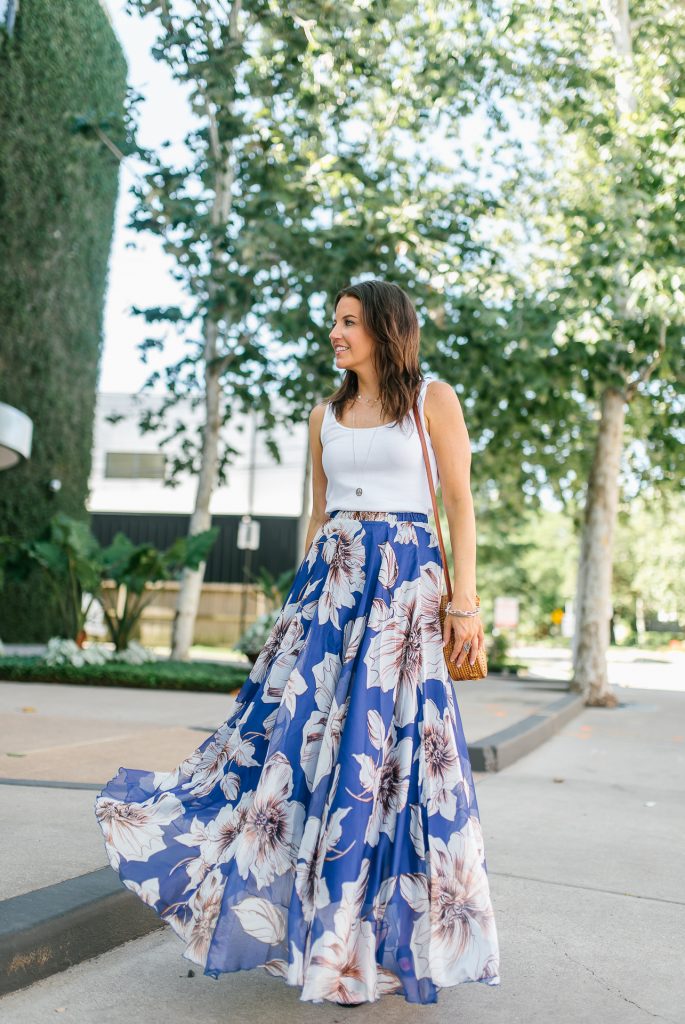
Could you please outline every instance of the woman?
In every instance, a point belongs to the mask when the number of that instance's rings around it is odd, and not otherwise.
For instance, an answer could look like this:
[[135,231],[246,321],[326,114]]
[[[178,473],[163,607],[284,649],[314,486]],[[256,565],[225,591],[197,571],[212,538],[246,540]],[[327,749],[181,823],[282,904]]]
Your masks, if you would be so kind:
[[[476,608],[474,515],[469,482],[470,448],[458,399],[447,383],[422,381],[418,365],[419,327],[415,311],[403,289],[381,281],[367,281],[339,292],[329,339],[344,380],[328,402],[315,406],[309,419],[313,469],[313,508],[302,562],[268,639],[238,695],[232,715],[171,773],[121,768],[94,801],[110,861],[124,883],[154,908],[187,944],[183,955],[212,975],[260,966],[301,989],[300,1000],[356,1006],[393,992],[413,1003],[435,1003],[439,989],[469,981],[498,985],[499,950],[468,750],[441,643],[454,635],[454,658],[475,660],[484,636]],[[410,413],[415,395],[425,424],[433,480],[440,483],[456,556],[452,605],[441,636],[439,618],[442,566],[436,535],[429,525],[430,493],[419,435]]]

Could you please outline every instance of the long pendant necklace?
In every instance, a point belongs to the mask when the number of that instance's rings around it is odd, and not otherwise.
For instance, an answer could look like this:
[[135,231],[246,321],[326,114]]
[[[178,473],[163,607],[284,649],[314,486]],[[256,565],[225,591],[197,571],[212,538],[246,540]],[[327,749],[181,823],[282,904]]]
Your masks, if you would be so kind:
[[[355,408],[353,404],[352,409],[352,437],[353,459],[355,470],[355,477],[357,474],[357,467],[355,445],[355,432],[354,422],[355,418],[354,414]],[[369,457],[378,428],[378,424],[373,430],[371,441],[369,445],[361,472],[363,473],[368,462]],[[355,492],[357,496],[363,495],[363,488],[357,485]],[[374,405],[380,400],[378,399],[372,401],[366,400],[368,404]],[[358,400],[361,397],[357,396]]]

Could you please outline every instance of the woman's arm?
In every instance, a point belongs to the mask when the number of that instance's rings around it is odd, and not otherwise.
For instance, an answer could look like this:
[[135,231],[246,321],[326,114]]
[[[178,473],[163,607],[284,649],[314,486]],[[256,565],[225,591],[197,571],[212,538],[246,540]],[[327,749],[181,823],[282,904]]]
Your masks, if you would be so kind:
[[[424,405],[424,413],[438,468],[443,505],[448,521],[453,557],[452,590],[452,606],[458,609],[473,609],[476,605],[476,524],[470,482],[471,453],[470,442],[459,399],[451,386],[444,381],[433,381],[427,387]],[[480,615],[471,618],[448,615],[445,619],[443,642],[447,643],[452,632],[455,638],[452,658],[460,666],[467,655],[461,648],[466,640],[472,641],[468,655],[470,663],[474,663],[480,647],[484,645],[484,635]]]
[[312,468],[312,510],[305,542],[305,557],[309,549],[313,538],[323,523],[329,518],[325,511],[327,479],[323,469],[322,460],[322,447],[320,436],[323,417],[326,404],[322,403],[315,406],[310,413],[309,422],[309,440],[311,452]]

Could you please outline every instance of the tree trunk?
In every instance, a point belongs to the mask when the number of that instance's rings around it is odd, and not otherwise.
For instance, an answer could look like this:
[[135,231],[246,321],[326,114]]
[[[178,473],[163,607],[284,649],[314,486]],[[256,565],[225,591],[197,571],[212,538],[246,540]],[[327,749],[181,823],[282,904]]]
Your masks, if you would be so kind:
[[[194,509],[190,522],[189,534],[194,535],[209,529],[211,525],[210,502],[217,483],[219,439],[221,422],[220,393],[220,379],[212,360],[215,356],[217,327],[212,321],[206,321],[205,389],[206,419],[204,427],[200,469]],[[173,625],[171,658],[178,660],[188,660],[190,647],[193,641],[195,623],[200,600],[206,564],[202,562],[196,570],[185,569],[182,575]]]
[[573,678],[570,689],[587,693],[586,705],[615,706],[618,702],[609,685],[606,660],[611,612],[613,545],[618,503],[620,461],[622,452],[625,414],[625,396],[621,390],[609,386],[602,395],[599,428],[587,492],[578,574],[576,601],[576,624],[573,648]]
[[[614,706],[619,702],[609,686],[606,659],[610,638],[613,544],[618,502],[618,479],[622,449],[627,393],[614,387],[608,387],[602,394],[599,428],[587,492],[577,580],[576,615],[573,645],[573,678],[570,685],[571,689],[585,693],[587,705]],[[622,59],[615,78],[617,112],[619,126],[636,106],[632,85],[632,33],[627,0],[602,0],[602,5],[612,37],[615,51]],[[625,309],[628,295],[622,294],[617,297],[617,307]]]
[[[222,240],[217,229],[225,229],[231,206],[234,175],[230,145],[221,141],[217,111],[204,94],[204,103],[208,124],[209,154],[215,167],[214,194],[210,215],[212,229],[210,266],[207,278],[207,309],[204,321],[204,402],[206,412],[195,505],[189,528],[189,536],[211,528],[210,502],[218,481],[218,464],[220,432],[222,421],[221,373],[228,356],[219,357],[219,326],[214,318],[213,305],[218,288],[211,269],[221,264],[223,257]],[[185,569],[182,575],[172,632],[172,659],[188,660],[200,599],[206,564],[202,561],[197,570]],[[235,0],[230,9],[228,32],[230,38],[237,43],[242,41],[238,21],[242,5],[240,0]]]

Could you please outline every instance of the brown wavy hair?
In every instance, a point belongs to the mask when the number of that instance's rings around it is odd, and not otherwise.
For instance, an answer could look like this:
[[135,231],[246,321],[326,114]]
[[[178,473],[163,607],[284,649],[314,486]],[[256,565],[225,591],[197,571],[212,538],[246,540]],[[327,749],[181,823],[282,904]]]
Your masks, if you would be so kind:
[[[420,328],[416,311],[409,297],[398,285],[375,279],[348,286],[340,290],[335,297],[334,309],[344,295],[358,298],[362,308],[361,317],[365,331],[375,339],[373,358],[379,381],[379,393],[381,400],[381,419],[401,424],[411,411],[414,400],[424,379],[419,367]],[[358,378],[354,370],[346,370],[341,384],[326,400],[331,404],[335,417],[339,419],[347,403],[355,398],[358,392]]]

